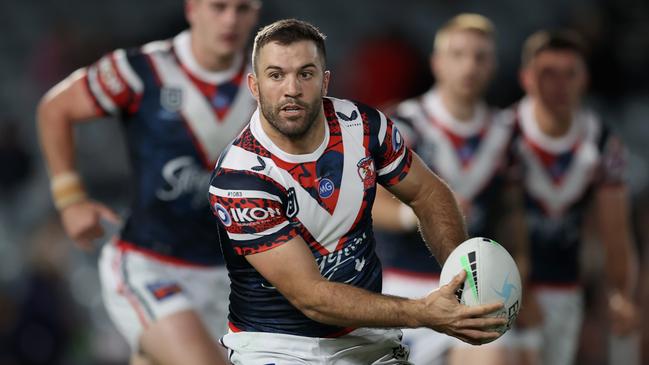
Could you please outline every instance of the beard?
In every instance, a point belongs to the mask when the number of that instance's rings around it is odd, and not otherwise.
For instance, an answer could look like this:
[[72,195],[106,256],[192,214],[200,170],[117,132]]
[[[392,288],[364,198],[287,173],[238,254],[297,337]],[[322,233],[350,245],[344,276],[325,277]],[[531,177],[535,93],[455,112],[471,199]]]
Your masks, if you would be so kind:
[[[323,100],[319,97],[309,103],[296,99],[290,100],[274,105],[266,101],[260,91],[259,98],[261,112],[265,118],[271,125],[275,129],[285,136],[291,139],[299,139],[305,135],[310,131],[318,117]],[[285,118],[280,116],[281,109],[288,104],[296,104],[305,110],[304,116],[298,116]]]

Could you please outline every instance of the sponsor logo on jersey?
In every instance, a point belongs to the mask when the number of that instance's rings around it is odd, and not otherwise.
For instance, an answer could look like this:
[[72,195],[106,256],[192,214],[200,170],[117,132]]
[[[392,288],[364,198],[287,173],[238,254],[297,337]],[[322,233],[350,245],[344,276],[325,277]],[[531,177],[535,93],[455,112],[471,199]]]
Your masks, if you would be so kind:
[[293,187],[292,187],[287,190],[286,214],[287,218],[292,218],[296,216],[299,212],[299,208],[298,204],[297,197],[295,190]]
[[[316,258],[316,262],[323,277],[330,279],[338,272],[342,272],[344,267],[348,265],[353,265],[355,271],[360,272],[365,268],[366,264],[365,257],[356,256],[360,247],[366,244],[367,240],[367,235],[364,233],[361,235],[352,239],[345,243],[343,249],[333,252],[327,255]],[[348,282],[353,280],[357,275],[357,274],[347,280]]]
[[227,211],[221,204],[217,203],[214,204],[214,209],[218,217],[223,224],[227,227],[231,226],[232,222],[232,218],[231,217]]
[[178,283],[171,281],[162,281],[146,284],[146,287],[153,296],[159,301],[166,299],[178,293],[182,292],[182,288],[180,287]]
[[157,198],[163,201],[172,201],[178,199],[185,194],[192,194],[192,206],[197,207],[205,206],[205,192],[209,185],[210,173],[198,165],[193,157],[189,156],[181,156],[167,162],[162,169],[161,174],[164,181],[168,186],[163,188],[159,188],[156,192]]
[[396,151],[400,150],[403,145],[403,139],[401,134],[396,126],[393,126],[392,133],[392,146],[394,151],[396,152]]
[[234,222],[241,223],[251,223],[261,221],[281,215],[279,208],[265,207],[267,208],[258,207],[253,208],[230,208],[230,214]]
[[162,107],[166,110],[170,112],[176,112],[180,110],[182,105],[182,90],[177,87],[172,87],[164,86],[160,91],[160,102]]
[[231,98],[226,94],[224,93],[218,93],[212,98],[211,102],[212,104],[215,108],[220,109],[228,107],[232,102]]
[[341,112],[336,112],[336,115],[341,119],[344,121],[348,122],[354,120],[358,117],[358,115],[356,111],[352,111],[352,112],[349,117]]
[[364,189],[366,190],[375,186],[376,174],[373,160],[371,156],[368,156],[361,159],[357,164],[359,177],[360,177],[364,184]]
[[254,165],[256,166],[251,167],[252,170],[257,172],[262,171],[266,168],[266,162],[259,156],[257,156],[257,159],[259,163],[259,165]]
[[332,196],[335,189],[334,183],[329,179],[328,178],[324,178],[319,181],[318,189],[318,193],[321,198],[328,198]]

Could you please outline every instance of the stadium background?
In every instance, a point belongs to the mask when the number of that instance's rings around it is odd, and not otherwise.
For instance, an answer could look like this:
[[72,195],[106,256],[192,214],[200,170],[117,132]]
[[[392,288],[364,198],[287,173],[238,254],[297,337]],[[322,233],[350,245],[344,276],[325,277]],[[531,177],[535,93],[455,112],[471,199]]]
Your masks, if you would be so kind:
[[[95,0],[8,0],[0,3],[0,191],[0,364],[126,364],[127,348],[108,321],[100,299],[96,264],[97,252],[85,253],[73,248],[63,234],[49,196],[48,183],[35,132],[35,106],[43,92],[72,71],[91,62],[109,50],[173,36],[185,27],[182,0],[135,1],[117,0],[103,2]],[[434,32],[447,19],[460,12],[478,12],[491,18],[497,27],[499,69],[486,98],[502,108],[516,101],[522,94],[517,82],[520,48],[524,38],[537,29],[565,26],[581,31],[590,44],[591,91],[587,102],[602,114],[606,123],[619,133],[630,149],[629,178],[632,190],[636,239],[642,265],[638,299],[643,306],[649,293],[644,248],[649,242],[649,122],[649,36],[649,3],[639,0],[589,0],[407,1],[373,0],[355,1],[333,0],[327,1],[265,0],[260,25],[284,17],[296,17],[315,23],[328,37],[329,68],[334,72],[330,94],[380,105],[419,93],[432,83],[426,63]],[[100,122],[79,127],[79,168],[92,195],[124,214],[128,200],[129,175],[123,138],[118,123]],[[584,248],[585,274],[587,285],[587,315],[579,353],[579,364],[606,364],[606,319],[601,281],[602,253],[593,241]],[[642,363],[649,363],[649,351],[644,351]]]

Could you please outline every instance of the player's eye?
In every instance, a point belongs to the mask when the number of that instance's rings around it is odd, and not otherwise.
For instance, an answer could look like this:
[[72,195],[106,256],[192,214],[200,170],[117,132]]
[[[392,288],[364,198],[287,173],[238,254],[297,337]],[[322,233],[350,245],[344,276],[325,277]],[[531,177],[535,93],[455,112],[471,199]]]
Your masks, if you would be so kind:
[[237,6],[236,10],[238,14],[244,14],[249,12],[252,8],[250,4],[244,4]]
[[282,76],[281,73],[277,72],[273,72],[268,75],[268,77],[272,80],[281,80]]
[[313,72],[309,71],[303,71],[301,72],[300,73],[300,77],[303,79],[311,79],[309,78],[313,77]]
[[220,13],[225,11],[227,7],[228,6],[224,3],[220,2],[214,2],[210,4],[210,5],[212,9],[213,10]]

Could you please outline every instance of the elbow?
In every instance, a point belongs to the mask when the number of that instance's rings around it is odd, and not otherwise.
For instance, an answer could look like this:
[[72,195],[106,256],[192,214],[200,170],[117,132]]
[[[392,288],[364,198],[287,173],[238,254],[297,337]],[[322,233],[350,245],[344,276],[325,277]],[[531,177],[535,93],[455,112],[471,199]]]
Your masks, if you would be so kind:
[[316,298],[308,294],[304,294],[299,296],[291,298],[289,300],[293,306],[294,306],[302,313],[309,318],[315,321],[321,321],[321,317],[320,306]]
[[320,288],[320,283],[316,283],[308,286],[309,290],[291,295],[286,296],[293,306],[297,308],[300,312],[310,319],[322,323],[327,323],[323,310],[324,306],[324,302],[318,292]]

